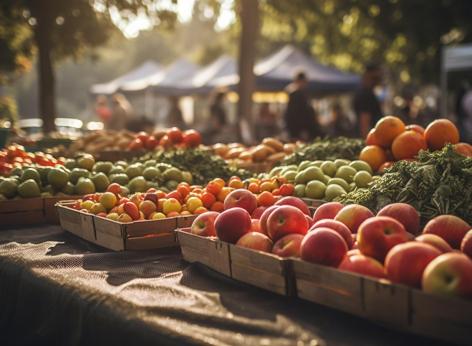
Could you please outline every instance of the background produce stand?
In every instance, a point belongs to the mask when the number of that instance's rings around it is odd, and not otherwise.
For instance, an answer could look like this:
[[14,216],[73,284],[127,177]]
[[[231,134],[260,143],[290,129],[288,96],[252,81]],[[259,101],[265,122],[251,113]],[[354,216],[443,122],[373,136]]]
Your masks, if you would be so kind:
[[268,344],[278,346],[301,344],[310,345],[443,345],[440,342],[386,329],[361,319],[319,305],[296,299],[287,299],[264,290],[241,284],[200,266],[183,262],[178,250],[169,252],[145,251],[110,252],[69,235],[56,226],[50,226],[0,232],[0,315],[3,321],[0,329],[4,345],[36,344],[143,345],[169,344],[176,345],[200,345],[212,340],[214,344],[242,345]]

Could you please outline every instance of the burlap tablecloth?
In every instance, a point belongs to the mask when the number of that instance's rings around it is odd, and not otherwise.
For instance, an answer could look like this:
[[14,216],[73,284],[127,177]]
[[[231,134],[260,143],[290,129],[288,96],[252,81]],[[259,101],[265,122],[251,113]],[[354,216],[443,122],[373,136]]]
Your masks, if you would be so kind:
[[61,231],[59,227],[48,226],[25,229],[0,231],[0,345],[46,344],[51,345],[182,345],[190,344],[231,345],[411,345],[432,345],[431,341],[384,329],[366,321],[317,305],[276,295],[226,278],[201,266],[184,262],[178,249],[170,251],[124,252],[108,252]]

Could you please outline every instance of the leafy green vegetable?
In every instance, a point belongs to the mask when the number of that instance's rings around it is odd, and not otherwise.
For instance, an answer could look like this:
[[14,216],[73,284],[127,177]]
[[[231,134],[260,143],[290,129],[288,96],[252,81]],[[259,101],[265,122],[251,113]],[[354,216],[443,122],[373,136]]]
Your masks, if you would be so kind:
[[246,170],[241,169],[228,165],[228,163],[220,157],[212,154],[210,152],[200,149],[188,149],[180,150],[162,151],[151,154],[147,154],[139,159],[139,161],[154,159],[158,162],[170,164],[182,170],[186,170],[192,173],[194,184],[202,185],[217,177],[227,180],[233,175],[238,176],[244,179],[252,176],[252,174]]
[[311,143],[304,146],[283,160],[281,165],[285,165],[298,164],[306,160],[312,161],[319,160],[329,160],[342,159],[353,160],[358,159],[360,152],[364,146],[364,141],[360,139],[354,139],[343,137],[335,137],[333,138],[317,138]]
[[444,214],[453,214],[472,224],[472,158],[467,158],[455,152],[452,146],[448,145],[443,150],[434,152],[421,151],[416,162],[400,161],[394,164],[391,168],[387,169],[385,174],[377,179],[366,189],[359,189],[340,198],[341,203],[358,203],[377,211],[387,204],[398,202],[408,203],[415,207],[421,215],[423,223],[436,216]]

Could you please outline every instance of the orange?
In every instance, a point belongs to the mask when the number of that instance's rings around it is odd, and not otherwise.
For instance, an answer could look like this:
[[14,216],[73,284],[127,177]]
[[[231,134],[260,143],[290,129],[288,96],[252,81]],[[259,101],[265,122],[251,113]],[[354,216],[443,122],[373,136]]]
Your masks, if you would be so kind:
[[288,183],[286,184],[282,184],[279,189],[280,195],[285,196],[290,196],[293,194],[294,190],[294,185],[292,184],[288,184]]
[[253,193],[256,194],[260,192],[260,188],[258,184],[256,183],[250,183],[248,186],[248,190]]
[[219,201],[224,202],[224,201],[226,197],[233,189],[230,187],[223,187],[219,193],[218,192],[217,199]]
[[217,201],[212,205],[210,210],[212,211],[221,212],[224,210],[224,206],[223,202]]
[[454,148],[456,152],[464,156],[468,157],[472,157],[472,145],[465,143],[461,142],[463,143],[458,143],[454,145]]
[[206,190],[216,196],[217,196],[220,191],[221,191],[222,187],[218,184],[215,182],[209,182],[206,187]]
[[226,186],[225,185],[225,181],[223,179],[219,178],[215,178],[214,180],[213,178],[213,182],[214,182],[221,186],[222,187]]
[[420,150],[427,150],[427,145],[426,141],[423,136],[423,135],[413,130],[407,130],[398,136],[394,141],[392,145],[392,153],[395,159],[396,160],[411,159],[415,158]]
[[276,200],[275,199],[272,193],[268,191],[265,191],[260,194],[257,197],[258,206],[270,206],[274,204]]
[[279,188],[274,188],[276,189],[272,190],[272,195],[275,196],[279,196],[281,195],[280,190]]
[[374,145],[370,145],[363,148],[359,156],[359,159],[364,161],[368,163],[374,171],[377,171],[382,164],[387,161],[386,153],[385,152],[381,147]]
[[377,123],[375,127],[375,137],[379,145],[386,148],[390,147],[394,139],[405,130],[405,125],[401,119],[397,117],[393,116],[387,116],[380,119]]
[[181,196],[185,198],[190,192],[190,187],[185,185],[181,185],[179,184],[177,188],[177,192],[179,192]]
[[421,126],[416,124],[406,125],[406,130],[412,130],[417,132],[423,135],[425,131],[425,129]]
[[378,145],[380,144],[378,140],[377,140],[375,128],[374,128],[370,130],[367,136],[365,141],[366,143],[366,145]]
[[446,119],[439,119],[430,123],[427,127],[424,134],[427,143],[429,148],[433,150],[439,150],[443,148],[447,143],[455,144],[459,142],[459,132],[457,128],[450,120]]

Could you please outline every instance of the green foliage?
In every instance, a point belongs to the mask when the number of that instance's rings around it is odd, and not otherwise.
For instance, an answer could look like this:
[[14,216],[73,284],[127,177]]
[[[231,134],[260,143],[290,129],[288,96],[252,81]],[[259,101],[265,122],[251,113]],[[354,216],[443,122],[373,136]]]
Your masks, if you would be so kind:
[[268,0],[263,3],[264,24],[262,30],[262,35],[274,44],[296,41],[309,50],[323,62],[333,64],[340,68],[360,72],[365,63],[374,59],[380,59],[393,70],[393,79],[398,78],[400,82],[419,81],[428,82],[437,81],[439,70],[440,48],[442,44],[450,44],[470,41],[472,37],[472,22],[469,17],[472,12],[472,2],[465,0],[424,1],[420,0],[391,0],[387,1],[363,0]]

